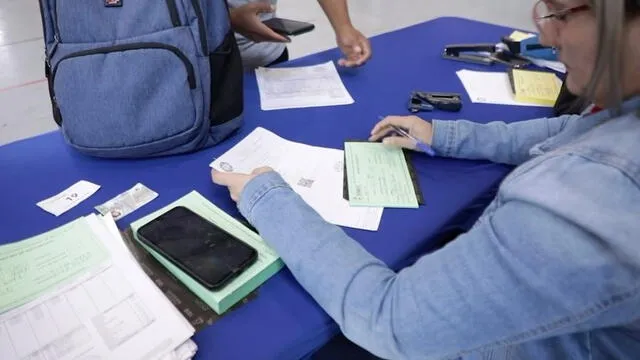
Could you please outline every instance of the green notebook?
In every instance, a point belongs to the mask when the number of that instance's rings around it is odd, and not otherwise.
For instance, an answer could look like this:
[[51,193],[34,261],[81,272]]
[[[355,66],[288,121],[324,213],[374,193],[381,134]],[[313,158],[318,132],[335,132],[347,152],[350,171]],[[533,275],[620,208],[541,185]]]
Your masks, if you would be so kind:
[[248,244],[257,250],[259,255],[255,263],[219,291],[211,291],[193,279],[161,255],[142,243],[136,238],[141,245],[187,287],[218,314],[222,314],[248,295],[283,267],[283,263],[278,256],[257,234],[217,207],[197,192],[193,191],[175,202],[131,224],[133,235],[137,234],[138,229],[156,217],[177,206],[185,206]]

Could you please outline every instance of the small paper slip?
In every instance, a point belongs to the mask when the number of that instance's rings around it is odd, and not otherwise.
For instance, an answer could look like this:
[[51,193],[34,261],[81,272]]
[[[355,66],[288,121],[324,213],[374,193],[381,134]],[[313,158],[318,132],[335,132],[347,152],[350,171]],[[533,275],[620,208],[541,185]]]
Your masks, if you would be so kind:
[[67,189],[58,194],[37,203],[37,206],[50,213],[56,216],[60,215],[74,207],[95,193],[100,187],[100,186],[87,181],[81,180],[76,183]]
[[509,35],[509,38],[514,41],[520,41],[528,39],[535,36],[535,34],[522,32],[517,30],[516,30]]
[[387,146],[381,143],[345,142],[345,151],[349,197],[349,203],[353,206],[376,206],[400,208],[418,208],[418,201],[403,149]]
[[554,73],[549,72],[515,69],[510,69],[508,74],[513,92],[517,101],[548,106],[553,106],[558,98],[560,91],[561,83]]
[[256,68],[256,74],[260,97],[261,109],[268,110],[343,105],[355,103],[353,99],[345,87],[333,62],[329,61],[323,64],[303,67],[277,68]]
[[504,105],[531,106],[546,106],[551,107],[554,105],[542,105],[529,103],[516,100],[515,96],[512,90],[508,74],[503,72],[484,72],[465,70],[461,70],[456,72],[469,96],[472,102],[477,103],[497,104]]
[[101,205],[96,206],[96,210],[100,212],[103,215],[110,213],[114,220],[118,220],[150,202],[158,196],[158,194],[139,182],[132,188]]
[[286,140],[263,128],[258,127],[228,151],[211,163],[211,167],[220,171],[250,173],[253,169],[263,166],[268,166],[276,170],[291,187],[297,193],[326,221],[336,225],[373,231],[377,231],[383,211],[383,207],[353,207],[343,198],[344,158],[344,151],[337,149],[318,147]]

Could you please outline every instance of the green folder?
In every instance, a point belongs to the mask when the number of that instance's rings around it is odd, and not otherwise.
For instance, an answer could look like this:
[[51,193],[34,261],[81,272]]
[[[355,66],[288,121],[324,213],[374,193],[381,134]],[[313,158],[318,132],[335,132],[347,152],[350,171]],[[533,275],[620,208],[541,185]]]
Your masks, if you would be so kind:
[[[141,245],[188,288],[217,313],[221,314],[225,312],[248,295],[281,269],[284,264],[276,253],[254,232],[213,204],[197,192],[193,191],[171,204],[131,224],[133,234]],[[164,257],[147,246],[137,238],[137,230],[145,224],[176,206],[182,206],[186,207],[230,233],[254,248],[259,252],[257,261],[222,289],[217,291],[211,291],[196,281]]]

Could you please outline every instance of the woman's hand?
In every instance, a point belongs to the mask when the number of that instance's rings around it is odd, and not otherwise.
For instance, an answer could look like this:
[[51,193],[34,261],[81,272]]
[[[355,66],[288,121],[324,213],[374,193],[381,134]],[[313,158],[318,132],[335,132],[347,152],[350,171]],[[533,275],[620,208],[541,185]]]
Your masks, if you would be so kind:
[[[402,128],[410,134],[425,143],[431,145],[433,134],[432,124],[416,116],[412,115],[410,116],[388,116],[375,125],[371,132],[370,141],[377,141],[383,138],[382,143],[414,150],[417,150],[415,141],[411,139],[398,134],[394,134],[394,129],[390,126],[393,125]],[[393,136],[384,137],[390,134]]]
[[236,202],[240,201],[240,196],[246,184],[258,175],[274,170],[269,167],[262,167],[253,170],[250,174],[234,173],[230,173],[212,170],[212,178],[213,182],[219,185],[225,186],[228,188],[231,198]]

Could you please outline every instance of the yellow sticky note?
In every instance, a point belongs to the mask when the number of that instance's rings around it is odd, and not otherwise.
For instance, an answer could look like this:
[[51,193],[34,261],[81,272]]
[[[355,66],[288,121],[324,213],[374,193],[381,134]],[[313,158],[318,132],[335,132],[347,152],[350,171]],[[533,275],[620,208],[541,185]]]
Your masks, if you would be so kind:
[[509,38],[515,41],[521,41],[532,37],[536,35],[532,34],[523,32],[515,30],[509,37]]
[[516,102],[517,101],[547,106],[553,106],[558,98],[561,87],[560,79],[553,73],[547,72],[517,69],[512,69],[509,74],[510,79]]

